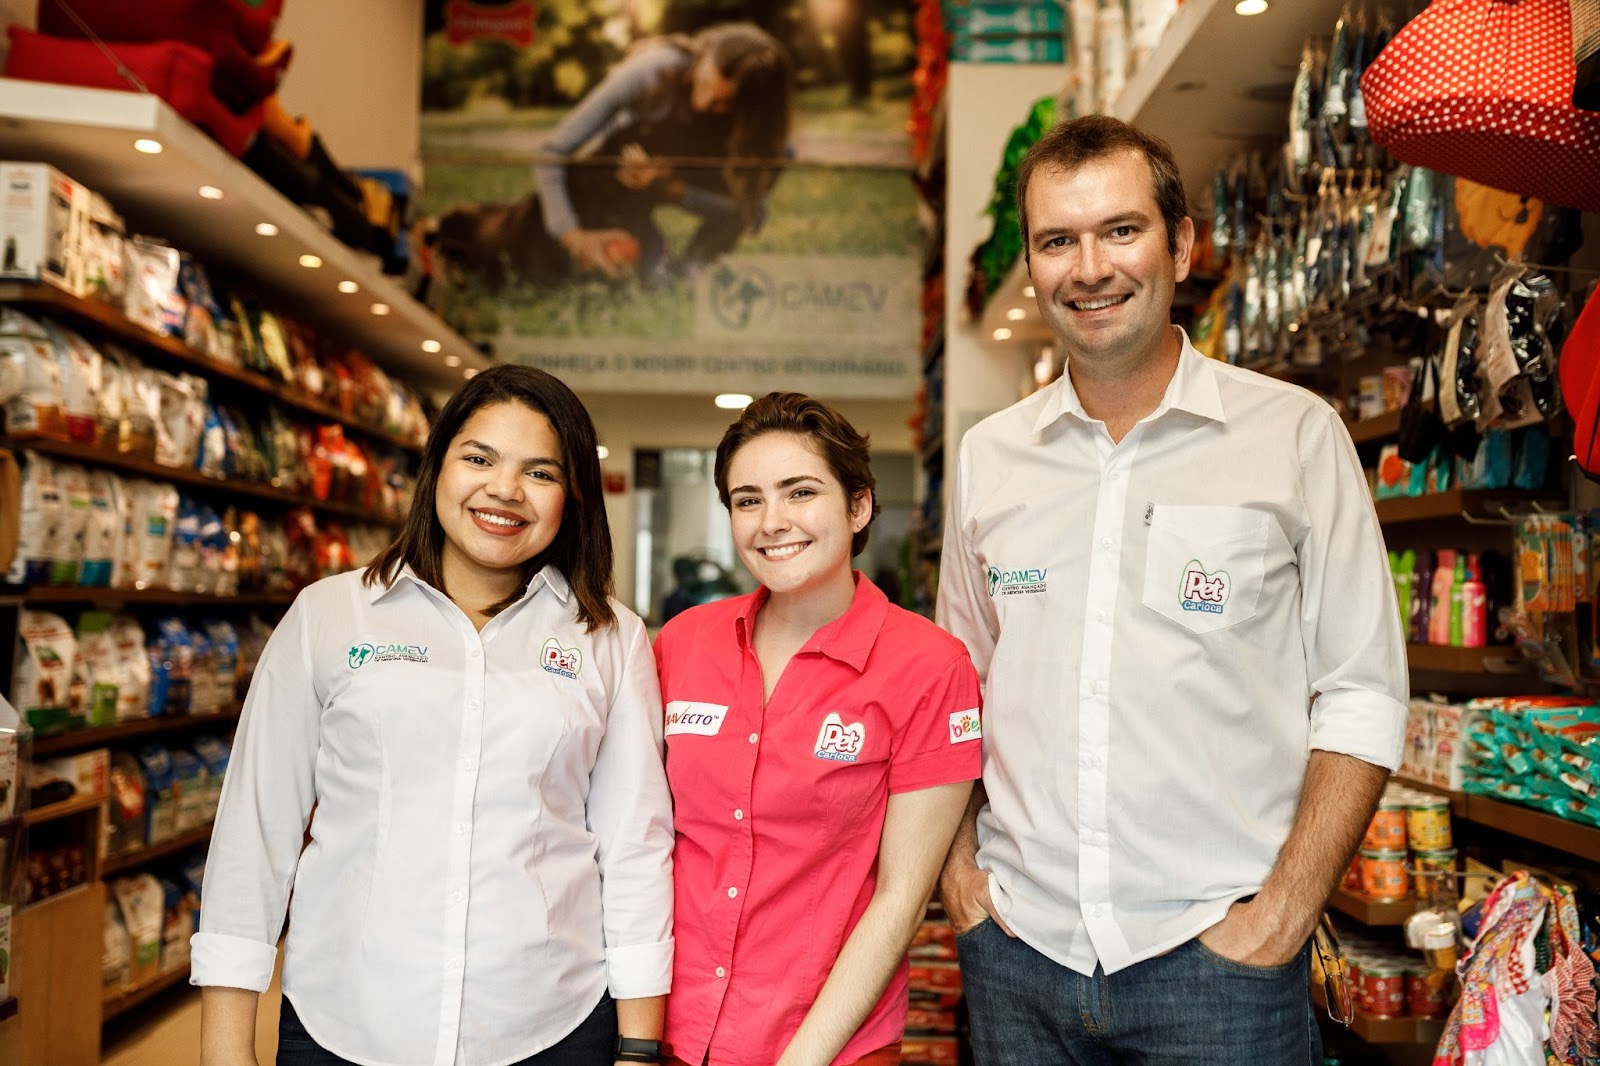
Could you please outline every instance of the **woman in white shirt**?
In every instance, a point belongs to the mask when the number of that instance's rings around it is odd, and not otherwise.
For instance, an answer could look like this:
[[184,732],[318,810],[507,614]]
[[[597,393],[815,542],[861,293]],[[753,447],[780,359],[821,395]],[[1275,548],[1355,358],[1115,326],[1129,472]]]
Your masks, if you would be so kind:
[[662,713],[652,653],[639,617],[610,599],[612,554],[592,422],[575,395],[556,378],[527,366],[498,366],[476,376],[451,398],[430,435],[409,517],[397,540],[364,570],[318,581],[299,594],[265,649],[245,703],[210,851],[191,981],[203,987],[203,1066],[253,1065],[257,997],[269,984],[287,909],[279,1064],[353,1063],[375,1066],[577,1066],[656,1061],[673,950],[670,804],[661,761]]

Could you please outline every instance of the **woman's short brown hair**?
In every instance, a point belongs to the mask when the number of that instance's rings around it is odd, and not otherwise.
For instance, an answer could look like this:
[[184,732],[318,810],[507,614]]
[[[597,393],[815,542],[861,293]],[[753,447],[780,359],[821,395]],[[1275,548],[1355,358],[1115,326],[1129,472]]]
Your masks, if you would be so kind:
[[601,487],[601,477],[595,430],[589,414],[569,387],[545,371],[522,365],[498,365],[476,375],[452,396],[430,430],[410,510],[400,535],[365,568],[363,584],[392,584],[403,566],[410,566],[418,578],[445,593],[441,565],[445,536],[437,515],[437,485],[448,447],[470,417],[482,408],[501,403],[516,403],[547,417],[561,446],[566,473],[566,499],[559,529],[549,548],[522,565],[517,591],[487,610],[492,615],[516,602],[539,569],[551,564],[562,572],[577,599],[578,617],[589,632],[615,624],[615,613],[609,601],[613,591],[613,549]]
[[727,472],[736,452],[755,439],[771,433],[793,433],[811,443],[840,483],[852,504],[868,491],[873,492],[873,505],[866,524],[852,536],[852,558],[862,553],[868,542],[871,523],[881,509],[876,497],[875,481],[870,462],[870,438],[858,432],[841,414],[818,400],[794,392],[772,392],[746,406],[739,419],[728,427],[717,450],[713,477],[722,503],[731,506]]

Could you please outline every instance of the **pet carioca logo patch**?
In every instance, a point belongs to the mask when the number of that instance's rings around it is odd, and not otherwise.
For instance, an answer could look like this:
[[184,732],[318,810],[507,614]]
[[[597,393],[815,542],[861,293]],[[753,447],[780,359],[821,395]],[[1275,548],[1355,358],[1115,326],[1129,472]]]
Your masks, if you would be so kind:
[[576,680],[581,670],[583,657],[579,648],[575,647],[569,648],[562,646],[557,638],[551,637],[544,644],[541,651],[541,666],[548,672]]
[[1199,560],[1190,560],[1185,566],[1180,588],[1180,605],[1183,610],[1219,615],[1223,613],[1231,588],[1231,580],[1227,571],[1207,572]]
[[818,758],[834,761],[857,762],[864,744],[865,730],[861,721],[845,725],[837,712],[830,712],[825,719],[817,739],[814,754]]

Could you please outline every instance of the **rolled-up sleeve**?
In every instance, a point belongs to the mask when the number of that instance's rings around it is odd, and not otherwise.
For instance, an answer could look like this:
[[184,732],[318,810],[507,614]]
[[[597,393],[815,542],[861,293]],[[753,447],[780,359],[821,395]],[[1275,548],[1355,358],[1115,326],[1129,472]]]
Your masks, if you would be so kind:
[[223,786],[204,877],[204,900],[197,933],[191,939],[191,984],[265,991],[271,981],[290,893],[314,799],[314,772],[319,745],[320,699],[315,689],[304,595],[293,604],[266,644],[247,695]]
[[621,634],[623,663],[593,770],[587,811],[589,826],[598,842],[608,986],[613,998],[628,999],[663,995],[670,990],[673,953],[672,923],[673,899],[671,856],[673,841],[671,802],[663,762],[663,712],[654,659],[641,622],[631,617],[618,622],[632,631]]
[[1309,529],[1298,548],[1302,600],[1300,621],[1306,657],[1308,686],[1312,694],[1310,748],[1345,754],[1393,770],[1401,762],[1409,685],[1405,648],[1391,572],[1371,495],[1351,438],[1331,409],[1309,429],[1302,453],[1302,485]]

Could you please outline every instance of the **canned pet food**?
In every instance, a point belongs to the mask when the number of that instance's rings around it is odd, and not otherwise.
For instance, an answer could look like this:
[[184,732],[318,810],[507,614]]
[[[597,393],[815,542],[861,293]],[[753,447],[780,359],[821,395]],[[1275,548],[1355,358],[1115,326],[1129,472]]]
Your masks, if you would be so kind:
[[1405,1016],[1407,1007],[1406,969],[1404,965],[1386,960],[1370,960],[1361,970],[1362,985],[1358,997],[1358,1002],[1364,1012],[1373,1017],[1384,1018]]
[[1415,964],[1408,969],[1406,975],[1406,1005],[1410,1015],[1421,1018],[1443,1018],[1447,1016],[1451,1006],[1448,992],[1451,976],[1448,971],[1434,971],[1424,964]]
[[1362,863],[1362,893],[1375,900],[1394,901],[1405,899],[1410,893],[1410,882],[1407,866],[1407,853],[1403,851],[1382,851],[1365,849],[1360,852]]
[[1416,896],[1420,899],[1426,899],[1430,886],[1439,884],[1441,879],[1439,875],[1453,873],[1456,867],[1457,849],[1451,848],[1435,851],[1419,851],[1414,853],[1415,881]]
[[1344,876],[1343,887],[1346,891],[1357,893],[1363,892],[1362,875],[1362,858],[1359,852],[1353,855]]
[[1362,845],[1364,849],[1385,851],[1405,849],[1407,839],[1407,812],[1405,804],[1397,800],[1385,798],[1381,801],[1369,825]]
[[1407,806],[1406,811],[1408,836],[1411,849],[1418,852],[1433,852],[1449,849],[1453,846],[1449,801],[1441,797],[1432,797],[1425,799],[1418,799]]

